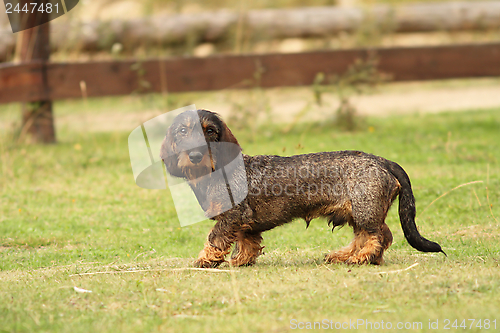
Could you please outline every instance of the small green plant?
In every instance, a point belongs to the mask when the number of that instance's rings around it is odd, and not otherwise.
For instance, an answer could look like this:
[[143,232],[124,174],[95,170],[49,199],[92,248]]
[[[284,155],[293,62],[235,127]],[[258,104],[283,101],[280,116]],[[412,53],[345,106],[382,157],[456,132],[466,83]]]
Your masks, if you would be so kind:
[[138,61],[131,65],[130,69],[136,72],[137,74],[137,89],[132,93],[139,94],[144,93],[149,91],[151,88],[151,83],[145,78],[146,74],[146,70],[144,68],[141,60],[138,60]]
[[335,123],[339,127],[345,130],[350,131],[356,130],[359,126],[359,119],[356,108],[351,101],[352,96],[365,94],[375,89],[382,83],[388,80],[389,76],[381,72],[377,69],[378,65],[378,60],[374,53],[370,53],[366,60],[358,59],[350,66],[344,74],[325,75],[324,73],[318,73],[315,78],[312,87],[315,103],[319,106],[323,106],[323,99],[322,97],[324,93],[334,93],[339,99],[340,103],[336,111]]

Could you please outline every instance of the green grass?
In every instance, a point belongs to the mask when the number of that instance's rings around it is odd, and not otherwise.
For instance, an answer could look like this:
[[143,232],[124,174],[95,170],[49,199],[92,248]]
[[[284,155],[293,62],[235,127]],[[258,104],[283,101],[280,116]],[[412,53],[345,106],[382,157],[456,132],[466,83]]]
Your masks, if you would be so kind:
[[[128,155],[127,132],[88,133],[59,128],[59,144],[46,146],[13,145],[4,132],[0,144],[0,332],[90,332],[146,332],[155,330],[170,332],[278,332],[291,330],[291,319],[300,322],[365,320],[392,324],[422,322],[422,329],[410,329],[411,332],[428,332],[429,320],[438,321],[441,332],[446,318],[452,331],[453,320],[482,319],[497,320],[497,331],[500,326],[499,218],[500,180],[500,114],[497,110],[431,115],[417,115],[366,119],[367,130],[343,134],[330,125],[302,124],[285,135],[277,125],[260,130],[259,135],[242,131],[235,133],[247,154],[294,154],[330,150],[357,149],[383,156],[401,164],[410,175],[417,202],[417,225],[424,236],[440,243],[449,256],[420,253],[409,246],[403,236],[394,206],[386,220],[394,233],[394,243],[385,255],[386,263],[381,267],[366,266],[324,265],[321,259],[324,253],[347,244],[353,235],[349,227],[331,233],[324,220],[314,220],[306,231],[304,221],[297,221],[264,234],[265,255],[259,258],[256,265],[217,273],[174,269],[188,267],[203,245],[212,223],[206,222],[180,228],[168,191],[141,189],[134,184]],[[75,103],[59,103],[61,115],[68,114]],[[73,286],[93,291],[87,294],[75,293]],[[110,274],[74,275],[87,272],[114,272]],[[383,273],[407,268],[415,263],[419,264],[406,271]],[[453,188],[474,181],[483,182],[466,185],[450,192]],[[361,325],[356,332],[373,331]],[[474,326],[469,331],[485,331]]]

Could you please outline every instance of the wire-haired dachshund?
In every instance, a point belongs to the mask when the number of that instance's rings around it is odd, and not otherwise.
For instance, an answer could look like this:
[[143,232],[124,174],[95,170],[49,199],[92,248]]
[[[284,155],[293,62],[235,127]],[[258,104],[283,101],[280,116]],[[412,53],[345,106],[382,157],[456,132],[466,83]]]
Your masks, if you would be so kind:
[[[411,246],[422,252],[443,252],[439,244],[426,239],[419,234],[415,222],[416,208],[409,177],[399,165],[384,158],[357,151],[322,152],[285,157],[273,155],[250,156],[243,154],[237,140],[218,114],[207,110],[185,111],[177,116],[168,130],[162,145],[160,154],[168,172],[173,176],[184,178],[190,185],[207,217],[217,221],[195,263],[197,267],[215,267],[224,262],[232,244],[236,243],[229,263],[236,266],[255,264],[256,259],[262,252],[262,232],[269,230],[298,218],[304,219],[308,226],[311,220],[318,217],[326,217],[331,228],[348,224],[354,229],[354,239],[348,246],[326,255],[325,260],[330,263],[368,264],[382,264],[384,251],[392,244],[393,236],[384,220],[393,201],[399,195],[399,215],[404,235]],[[243,163],[235,163],[240,158]]]

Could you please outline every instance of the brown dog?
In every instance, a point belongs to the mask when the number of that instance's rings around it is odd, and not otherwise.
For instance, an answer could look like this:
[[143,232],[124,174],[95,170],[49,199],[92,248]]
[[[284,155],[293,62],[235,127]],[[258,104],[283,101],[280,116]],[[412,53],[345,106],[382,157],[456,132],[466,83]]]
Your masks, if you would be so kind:
[[[189,183],[206,215],[217,222],[208,236],[208,240],[195,263],[197,267],[215,267],[224,262],[232,244],[236,243],[230,263],[236,266],[254,264],[261,251],[262,232],[269,230],[298,218],[304,219],[308,226],[311,220],[318,217],[326,217],[333,228],[347,224],[353,227],[355,237],[349,246],[326,255],[325,260],[330,263],[379,264],[383,263],[383,252],[392,244],[392,234],[384,220],[393,201],[399,194],[399,215],[404,235],[411,246],[422,252],[443,252],[439,244],[429,241],[420,235],[415,224],[415,201],[408,176],[398,164],[380,157],[356,151],[323,152],[285,157],[270,155],[253,156],[241,155],[241,148],[230,130],[217,114],[206,110],[184,112],[176,117],[168,130],[161,149],[161,156],[170,175],[184,178]],[[243,159],[241,165],[230,162],[237,160],[238,156]],[[221,148],[224,144],[230,148]]]

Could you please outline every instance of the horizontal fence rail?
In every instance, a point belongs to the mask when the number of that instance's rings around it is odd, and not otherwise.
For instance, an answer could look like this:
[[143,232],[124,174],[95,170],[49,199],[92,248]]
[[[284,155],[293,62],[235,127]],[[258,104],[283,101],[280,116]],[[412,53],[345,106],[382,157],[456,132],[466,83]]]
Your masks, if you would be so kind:
[[310,52],[292,54],[237,55],[232,56],[224,55],[205,58],[182,58],[143,60],[103,61],[79,63],[45,63],[40,61],[21,64],[0,64],[0,103],[77,98],[83,95],[90,97],[118,95],[126,95],[134,93],[206,91],[234,88],[296,86],[311,85],[317,73],[322,72],[326,74],[341,74],[358,59],[366,59],[372,52],[379,60],[378,67],[380,71],[391,75],[393,81],[429,80],[474,77],[500,76],[500,43],[429,47],[383,48]]

